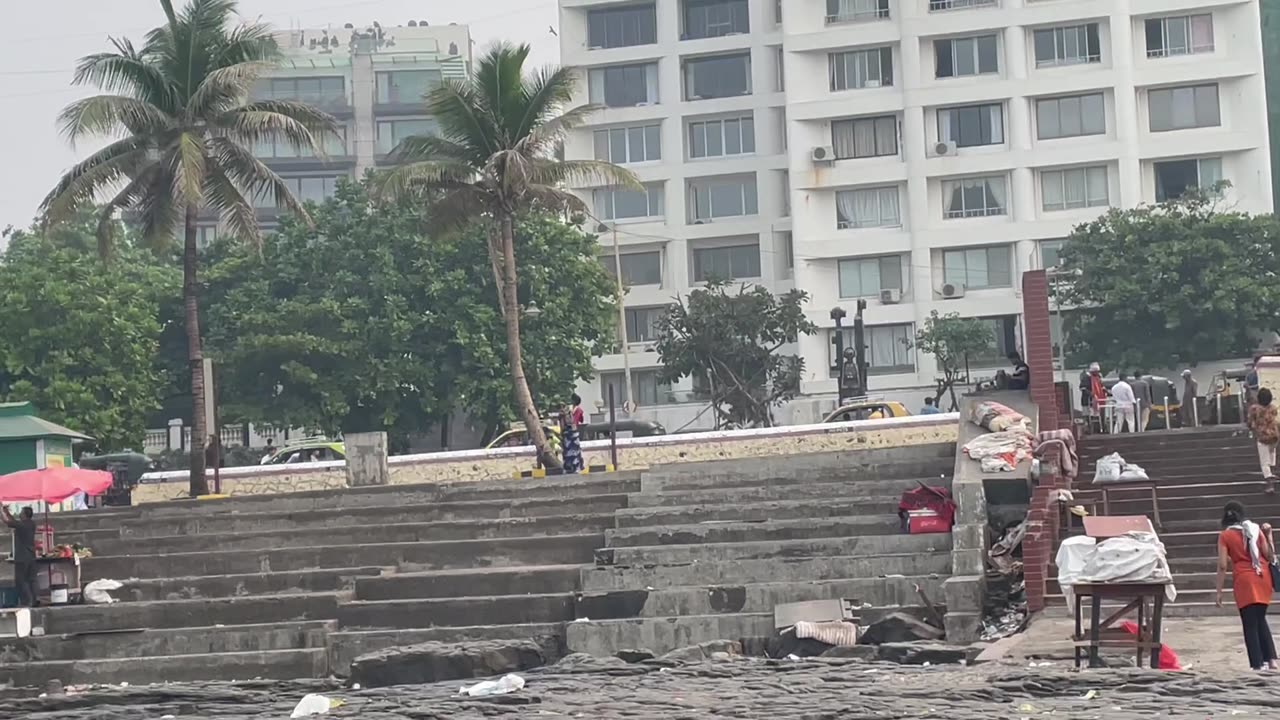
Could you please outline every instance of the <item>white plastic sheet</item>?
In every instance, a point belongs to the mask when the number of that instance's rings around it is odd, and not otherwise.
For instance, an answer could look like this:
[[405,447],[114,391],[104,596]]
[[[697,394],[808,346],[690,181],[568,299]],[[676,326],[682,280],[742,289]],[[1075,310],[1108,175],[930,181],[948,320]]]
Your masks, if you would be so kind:
[[1166,596],[1171,602],[1177,598],[1167,560],[1165,548],[1154,533],[1142,532],[1131,532],[1121,536],[1107,539],[1095,545],[1092,538],[1071,538],[1063,542],[1056,559],[1059,570],[1059,582],[1069,603],[1073,606],[1073,594],[1067,587],[1084,583],[1167,583]]
[[1095,552],[1096,539],[1085,536],[1074,536],[1066,539],[1061,543],[1055,559],[1055,564],[1058,569],[1058,581],[1067,603],[1068,608],[1074,608],[1074,594],[1072,586],[1078,583],[1089,557]]

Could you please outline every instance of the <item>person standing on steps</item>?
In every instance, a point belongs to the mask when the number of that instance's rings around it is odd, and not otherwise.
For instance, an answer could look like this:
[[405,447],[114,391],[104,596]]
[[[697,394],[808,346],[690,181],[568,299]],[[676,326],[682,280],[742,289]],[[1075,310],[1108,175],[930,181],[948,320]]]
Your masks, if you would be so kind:
[[1221,523],[1223,527],[1218,540],[1218,565],[1216,585],[1216,605],[1222,608],[1224,584],[1227,571],[1231,570],[1233,583],[1232,592],[1241,618],[1246,648],[1250,667],[1255,670],[1278,670],[1276,650],[1266,616],[1272,593],[1272,583],[1269,564],[1275,560],[1275,550],[1270,523],[1258,525],[1247,519],[1245,509],[1241,503],[1232,500],[1225,505]]
[[1147,379],[1145,371],[1138,370],[1130,383],[1137,403],[1137,427],[1144,431],[1149,429],[1149,421],[1153,404],[1153,395],[1150,383]]
[[19,607],[36,607],[36,575],[37,571],[35,545],[36,527],[33,517],[33,509],[29,506],[23,507],[16,519],[5,506],[0,503],[0,519],[13,530],[13,546],[12,551],[14,567],[15,586],[19,594]]
[[1137,428],[1136,412],[1137,402],[1132,386],[1127,382],[1125,374],[1122,372],[1118,374],[1118,381],[1111,389],[1112,398],[1115,405],[1111,433],[1117,434],[1127,425],[1127,432],[1134,432]]
[[1191,369],[1183,369],[1182,376],[1184,383],[1180,413],[1181,427],[1195,427],[1197,416],[1195,410],[1198,399],[1198,382],[1193,378]]
[[1277,409],[1273,399],[1271,390],[1267,388],[1260,388],[1256,395],[1257,402],[1249,407],[1247,421],[1256,442],[1261,470],[1267,494],[1275,493],[1275,482],[1273,469],[1277,462],[1277,444],[1280,440],[1280,430],[1277,426]]
[[581,406],[581,397],[575,393],[572,397],[572,407],[563,409],[560,416],[563,452],[563,469],[566,474],[575,474],[581,472],[584,468],[584,460],[582,454],[580,440],[580,428],[585,422],[585,414]]

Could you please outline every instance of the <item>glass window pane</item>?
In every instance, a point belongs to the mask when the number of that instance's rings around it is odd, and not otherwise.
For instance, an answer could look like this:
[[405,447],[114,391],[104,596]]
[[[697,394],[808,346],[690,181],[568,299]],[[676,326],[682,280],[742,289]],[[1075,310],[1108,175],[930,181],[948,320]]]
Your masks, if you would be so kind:
[[977,74],[978,66],[976,40],[972,38],[966,38],[953,41],[955,61],[955,76],[968,76]]
[[724,138],[724,151],[726,155],[732,155],[741,154],[741,139],[738,119],[727,119],[722,122]]
[[645,159],[651,161],[661,160],[661,134],[659,125],[651,125],[645,127],[645,144],[646,154]]
[[978,63],[978,72],[983,73],[993,73],[998,72],[998,43],[995,35],[981,37],[977,41]]
[[1082,135],[1082,126],[1081,101],[1079,97],[1068,97],[1059,99],[1059,113],[1062,135],[1070,137]]
[[1102,94],[1093,94],[1081,97],[1082,129],[1083,134],[1100,134],[1105,133],[1105,104]]
[[1054,36],[1054,30],[1045,29],[1034,31],[1034,40],[1035,58],[1038,65],[1051,64],[1055,62],[1056,58]]
[[706,131],[706,156],[711,157],[717,157],[724,155],[723,138],[723,130],[721,121],[711,121],[705,123]]
[[613,162],[618,163],[624,163],[628,162],[627,142],[627,131],[624,129],[617,128],[610,130],[610,137],[611,157]]
[[609,141],[609,132],[606,130],[598,130],[593,133],[594,157],[596,160],[607,161],[611,161]]
[[752,117],[744,117],[741,121],[742,143],[743,153],[754,153],[756,150],[754,139],[754,121]]

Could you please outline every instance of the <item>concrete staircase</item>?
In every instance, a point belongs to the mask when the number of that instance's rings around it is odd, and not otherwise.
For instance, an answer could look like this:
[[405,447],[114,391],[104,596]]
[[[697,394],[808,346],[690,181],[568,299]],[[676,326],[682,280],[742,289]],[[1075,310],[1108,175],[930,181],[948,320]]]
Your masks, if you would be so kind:
[[39,687],[54,678],[67,684],[303,678],[345,674],[353,658],[368,651],[420,642],[533,638],[554,658],[570,650],[607,654],[631,646],[660,652],[704,640],[771,637],[773,605],[797,600],[851,598],[865,604],[864,618],[918,603],[912,584],[919,583],[939,602],[951,567],[951,535],[904,536],[898,533],[896,499],[919,480],[948,486],[954,459],[953,444],[679,465],[639,472],[425,486],[396,486],[150,505],[123,510],[66,514],[54,519],[59,542],[83,542],[96,554],[84,565],[84,581],[107,577],[126,583],[112,606],[64,606],[36,612],[46,636],[0,641],[0,682]]
[[606,532],[606,545],[596,553],[596,567],[583,571],[577,621],[566,628],[569,650],[607,656],[623,649],[646,649],[658,653],[708,640],[766,638],[774,635],[773,609],[776,604],[806,600],[846,598],[860,602],[864,620],[919,603],[913,584],[919,583],[936,602],[942,599],[941,583],[951,574],[951,534],[909,536],[900,534],[896,512],[899,496],[919,481],[949,487],[954,461],[954,444],[911,448],[769,458],[753,462],[727,461],[658,468],[644,474],[640,494],[631,496],[628,508],[616,512],[616,527]]
[[[1091,488],[1097,458],[1118,451],[1127,461],[1139,464],[1158,482],[1162,527],[1158,532],[1166,547],[1178,594],[1177,602],[1165,606],[1167,616],[1235,615],[1230,599],[1222,610],[1214,607],[1214,583],[1216,575],[1217,542],[1222,506],[1229,500],[1239,500],[1259,522],[1280,518],[1280,496],[1265,495],[1253,439],[1240,425],[1117,435],[1097,435],[1086,437],[1081,448],[1081,473],[1075,494],[1081,499],[1098,500],[1098,512],[1102,514],[1101,493]],[[1154,519],[1148,490],[1119,493],[1112,492],[1111,515],[1146,515]],[[1056,579],[1057,567],[1049,568],[1048,601],[1051,607],[1065,607]]]

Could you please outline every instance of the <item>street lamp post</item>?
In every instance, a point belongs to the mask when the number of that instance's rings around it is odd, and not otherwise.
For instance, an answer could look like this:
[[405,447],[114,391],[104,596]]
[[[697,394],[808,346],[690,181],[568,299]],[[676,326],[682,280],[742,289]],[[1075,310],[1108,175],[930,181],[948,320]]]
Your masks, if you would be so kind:
[[629,355],[626,313],[624,302],[625,292],[620,256],[620,248],[616,223],[611,226],[602,223],[597,228],[597,232],[611,231],[615,268],[617,300],[619,316],[620,343],[624,369],[624,408],[628,414],[634,409],[632,390],[632,378]]
[[843,391],[845,386],[843,360],[843,338],[842,323],[847,314],[841,306],[836,306],[831,309],[829,315],[834,322],[835,330],[833,341],[835,352],[834,368],[836,369],[838,381],[837,400],[837,406],[842,404],[844,397]]

